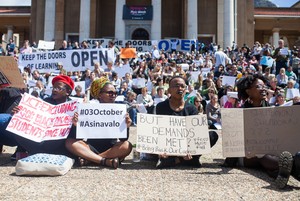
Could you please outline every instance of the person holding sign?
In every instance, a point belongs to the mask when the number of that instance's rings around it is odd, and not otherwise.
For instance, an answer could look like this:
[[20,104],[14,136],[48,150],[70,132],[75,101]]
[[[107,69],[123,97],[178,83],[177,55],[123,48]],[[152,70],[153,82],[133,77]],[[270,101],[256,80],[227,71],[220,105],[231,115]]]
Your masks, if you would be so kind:
[[280,71],[281,68],[287,69],[288,60],[289,56],[289,52],[287,46],[285,49],[284,44],[284,40],[280,39],[278,42],[278,46],[275,50],[273,56],[273,57],[276,61],[276,75],[278,75]]
[[[25,149],[30,155],[33,154],[39,153],[58,154],[66,155],[72,157],[73,157],[68,151],[65,147],[65,139],[53,140],[49,140],[40,142],[36,142],[26,138],[24,138],[18,135],[15,135],[15,138],[19,145]],[[52,81],[53,88],[52,89],[52,93],[51,97],[48,97],[44,99],[44,101],[53,105],[58,105],[72,100],[69,97],[71,93],[74,88],[74,81],[69,77],[65,75],[60,75],[53,78]],[[16,112],[18,112],[20,108],[16,108]],[[72,128],[71,127],[71,131],[70,134],[72,132]]]
[[[161,115],[169,115],[182,116],[197,115],[199,110],[192,104],[184,102],[184,96],[186,92],[186,83],[185,79],[179,76],[174,76],[169,83],[169,87],[168,91],[170,95],[170,98],[162,102],[157,104],[156,109],[156,114]],[[160,155],[157,163],[155,168],[162,169],[160,168],[172,167],[179,164],[184,165],[195,167],[200,167],[201,165],[199,159],[201,155],[193,155],[193,156],[189,154],[183,157],[177,156],[169,156],[165,155]],[[210,143],[210,147],[214,146],[218,139],[217,133],[211,130],[209,133]]]
[[[67,139],[66,144],[67,149],[72,153],[80,157],[80,165],[86,165],[90,162],[100,165],[105,166],[111,167],[116,169],[120,166],[120,161],[130,154],[132,147],[131,143],[127,141],[128,137],[129,130],[127,129],[127,139],[88,139],[86,142],[82,140],[75,139],[75,137]],[[115,88],[111,82],[104,76],[94,81],[91,86],[91,96],[101,103],[114,103],[116,98],[117,93]],[[128,114],[126,114],[126,120],[127,128],[129,128],[132,122]],[[74,124],[76,125],[78,121],[78,113],[75,113],[74,118]]]
[[[230,167],[234,167],[239,164],[249,168],[258,168],[263,170],[271,177],[276,179],[276,185],[280,188],[284,188],[286,185],[289,179],[293,165],[293,159],[292,155],[288,152],[283,152],[279,157],[267,154],[265,155],[259,155],[248,158],[245,157],[240,160],[237,158],[226,158],[224,166]],[[237,85],[238,89],[238,95],[240,99],[245,100],[243,107],[245,108],[262,107],[266,107],[270,106],[266,99],[267,99],[267,90],[265,85],[266,81],[267,81],[265,77],[260,74],[253,74],[255,75],[250,75],[242,79],[240,79]],[[294,169],[300,170],[300,167],[294,166]]]

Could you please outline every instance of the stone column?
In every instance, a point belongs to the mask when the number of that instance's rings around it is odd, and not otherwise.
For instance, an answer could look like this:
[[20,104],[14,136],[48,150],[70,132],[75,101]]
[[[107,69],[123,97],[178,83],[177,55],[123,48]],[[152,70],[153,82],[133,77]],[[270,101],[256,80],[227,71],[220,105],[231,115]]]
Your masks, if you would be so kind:
[[44,40],[49,41],[53,41],[55,38],[55,12],[56,0],[46,0],[45,5],[45,13],[44,30]]
[[275,28],[271,31],[273,31],[273,45],[276,49],[278,47],[279,35],[280,28],[279,30],[279,28]]
[[198,14],[197,12],[198,8],[197,4],[197,0],[187,0],[187,39],[197,39],[198,33]]
[[80,3],[80,17],[79,34],[79,41],[80,43],[84,40],[88,39],[90,36],[90,0],[81,0]]
[[153,17],[151,25],[151,32],[150,39],[153,40],[157,40],[161,39],[161,10],[162,8],[161,4],[161,0],[152,0],[153,12]]
[[222,47],[226,48],[227,46],[231,47],[234,40],[234,1],[232,0],[228,0],[224,1],[224,46]]
[[125,36],[125,21],[121,18],[123,18],[123,7],[126,3],[126,0],[116,0],[116,5],[115,22],[115,38],[119,40],[123,40],[126,39]]
[[9,43],[9,39],[12,38],[14,41],[13,34],[13,27],[14,26],[11,25],[7,26],[7,38],[6,39],[7,43]]

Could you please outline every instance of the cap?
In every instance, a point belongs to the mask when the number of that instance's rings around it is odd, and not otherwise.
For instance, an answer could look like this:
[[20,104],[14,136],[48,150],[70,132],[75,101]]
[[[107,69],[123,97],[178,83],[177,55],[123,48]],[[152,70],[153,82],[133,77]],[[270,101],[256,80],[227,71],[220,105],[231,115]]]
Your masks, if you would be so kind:
[[62,82],[69,86],[72,90],[74,89],[74,85],[75,85],[73,80],[68,76],[64,75],[59,75],[55,77],[52,79],[52,85],[53,85],[57,82]]

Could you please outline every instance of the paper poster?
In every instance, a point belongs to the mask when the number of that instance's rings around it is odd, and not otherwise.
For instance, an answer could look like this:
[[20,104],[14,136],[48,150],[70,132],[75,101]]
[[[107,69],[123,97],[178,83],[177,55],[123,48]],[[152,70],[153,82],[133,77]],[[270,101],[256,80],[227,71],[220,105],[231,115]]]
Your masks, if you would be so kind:
[[78,114],[79,114],[77,126],[77,133],[76,137],[80,139],[85,139],[83,138],[92,139],[96,139],[127,138],[127,126],[125,121],[126,111],[126,104],[118,104],[114,103],[110,104],[104,103],[79,103],[78,106]]
[[137,151],[146,153],[159,154],[163,154],[180,156],[184,156],[188,154],[195,155],[210,153],[210,143],[208,130],[207,119],[206,115],[180,116],[154,115],[146,114],[142,114],[138,113],[137,122]]
[[39,98],[35,98],[35,97],[25,93],[22,97],[21,101],[19,105],[20,111],[13,116],[6,129],[7,130],[20,136],[31,140],[37,142],[48,140],[54,140],[63,139],[67,137],[70,131],[72,124],[72,119],[74,114],[77,110],[77,101],[71,101],[67,102],[57,105],[53,105],[46,102]]

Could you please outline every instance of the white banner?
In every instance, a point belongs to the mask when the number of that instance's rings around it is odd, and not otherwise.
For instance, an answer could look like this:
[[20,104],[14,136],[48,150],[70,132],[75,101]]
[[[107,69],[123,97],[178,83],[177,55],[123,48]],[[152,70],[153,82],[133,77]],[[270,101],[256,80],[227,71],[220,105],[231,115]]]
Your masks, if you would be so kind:
[[174,116],[156,115],[144,114],[138,113],[137,121],[137,151],[146,153],[163,154],[180,156],[184,156],[188,154],[194,155],[198,155],[211,152],[207,121],[207,117],[203,114],[199,115],[187,116]]
[[78,105],[79,117],[77,127],[77,134],[76,138],[81,139],[85,138],[90,139],[97,139],[118,138],[127,138],[127,127],[125,119],[126,111],[126,105],[122,104],[88,103],[82,103]]
[[[139,52],[152,52],[153,46],[154,45],[156,45],[159,50],[165,49],[163,50],[170,52],[172,43],[175,43],[172,41],[176,41],[176,50],[179,51],[188,52],[191,50],[191,46],[194,44],[195,45],[195,49],[199,50],[199,41],[198,41],[194,39],[162,39],[160,40],[114,40],[116,45],[121,48],[124,47],[127,42],[132,46],[130,47],[136,48],[138,53]],[[102,45],[103,49],[108,47],[108,42],[112,39],[97,38],[99,39],[95,38],[94,39],[90,38],[91,39],[87,39],[87,42],[90,44],[91,48],[92,48],[96,40],[103,44]]]
[[113,49],[84,49],[80,50],[71,50],[55,51],[41,52],[37,52],[30,54],[19,54],[19,66],[28,66],[32,69],[30,71],[37,70],[41,73],[49,73],[54,72],[58,70],[57,66],[59,61],[63,64],[63,68],[67,71],[84,71],[88,68],[93,69],[94,63],[98,61],[103,69],[107,67],[107,61],[114,61],[114,53]]
[[25,93],[23,96],[19,105],[20,111],[13,116],[6,129],[7,130],[20,136],[31,140],[37,142],[48,140],[52,140],[63,139],[67,137],[71,128],[73,115],[77,108],[77,101],[71,101],[67,102],[57,105],[53,105],[46,102],[41,99],[35,97]]

